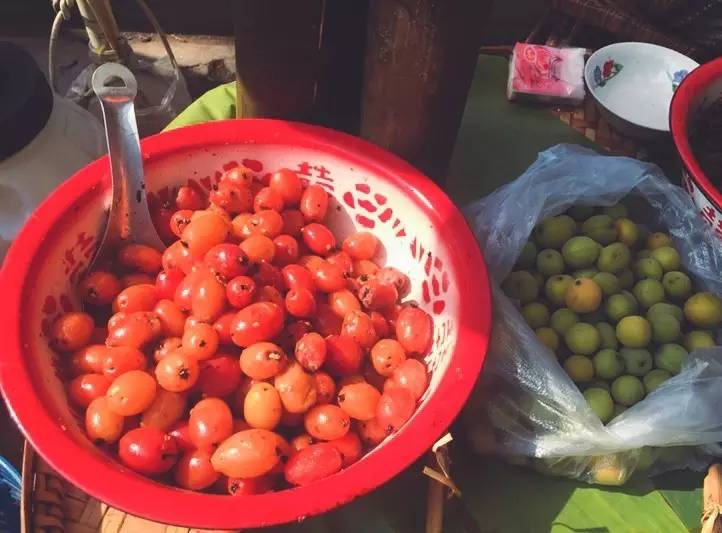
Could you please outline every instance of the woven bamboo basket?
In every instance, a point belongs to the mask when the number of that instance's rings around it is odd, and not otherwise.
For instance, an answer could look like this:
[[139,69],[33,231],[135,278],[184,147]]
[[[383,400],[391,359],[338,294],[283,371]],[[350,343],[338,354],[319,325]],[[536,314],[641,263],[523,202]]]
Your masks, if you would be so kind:
[[23,456],[23,490],[21,502],[21,533],[233,533],[229,531],[192,529],[167,525],[139,518],[114,508],[89,496],[66,481],[58,474],[26,443]]

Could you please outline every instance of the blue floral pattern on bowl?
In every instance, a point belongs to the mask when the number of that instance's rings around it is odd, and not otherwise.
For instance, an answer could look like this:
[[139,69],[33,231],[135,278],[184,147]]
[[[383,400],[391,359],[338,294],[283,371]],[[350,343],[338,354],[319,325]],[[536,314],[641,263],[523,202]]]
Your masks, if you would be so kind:
[[674,93],[683,80],[689,73],[689,70],[684,69],[674,72],[670,77],[672,85],[672,89]]
[[607,82],[618,74],[623,69],[623,65],[610,58],[602,64],[601,68],[598,64],[595,68],[593,74],[595,87],[603,87]]

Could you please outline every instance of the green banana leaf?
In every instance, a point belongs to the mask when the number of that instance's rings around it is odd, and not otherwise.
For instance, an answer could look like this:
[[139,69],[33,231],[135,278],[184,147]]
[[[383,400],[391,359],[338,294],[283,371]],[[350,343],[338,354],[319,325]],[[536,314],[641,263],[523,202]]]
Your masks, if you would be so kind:
[[[462,492],[461,498],[446,501],[444,517],[444,533],[473,533],[597,532],[601,533],[658,532],[671,533],[699,530],[702,473],[676,472],[654,479],[634,479],[622,488],[595,487],[569,480],[549,477],[490,458],[480,458],[469,453],[464,446],[455,446],[452,456],[454,463],[453,475]],[[504,97],[508,63],[503,58],[480,56],[450,168],[447,191],[460,206],[488,193],[522,173],[540,151],[561,141],[591,145],[589,141],[562,123],[545,108],[508,103]],[[428,480],[421,472],[422,464],[416,464],[388,484],[340,509],[295,524],[262,530],[277,533],[418,533],[424,531]],[[235,113],[235,91],[232,83],[214,89],[192,104],[167,127],[172,128],[205,121],[233,117]],[[456,440],[464,440],[460,430],[455,430]]]

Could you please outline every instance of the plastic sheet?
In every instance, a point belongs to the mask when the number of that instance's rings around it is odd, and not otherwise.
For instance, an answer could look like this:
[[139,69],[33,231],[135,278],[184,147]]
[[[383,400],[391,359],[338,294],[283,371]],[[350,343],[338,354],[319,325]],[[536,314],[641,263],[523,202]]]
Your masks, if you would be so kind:
[[534,226],[543,219],[558,214],[573,205],[612,205],[623,199],[633,205],[631,217],[653,230],[662,229],[671,234],[685,268],[702,288],[722,294],[722,246],[682,189],[670,183],[656,166],[628,158],[603,156],[577,146],[559,145],[544,152],[522,176],[483,199],[468,206],[465,211],[485,255],[492,279],[495,317],[491,343],[482,377],[464,415],[476,451],[501,453],[513,461],[528,462],[543,471],[597,483],[622,484],[635,470],[665,470],[680,467],[703,467],[709,454],[717,454],[722,430],[722,348],[692,351],[681,371],[647,397],[605,425],[589,408],[582,394],[561,367],[553,353],[539,342],[515,305],[500,289],[500,284],[511,271]]

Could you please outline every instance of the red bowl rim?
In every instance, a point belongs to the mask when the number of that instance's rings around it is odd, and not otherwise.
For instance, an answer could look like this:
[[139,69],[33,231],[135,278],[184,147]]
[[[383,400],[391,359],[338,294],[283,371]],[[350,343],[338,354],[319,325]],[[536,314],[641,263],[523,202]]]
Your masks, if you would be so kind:
[[700,93],[706,89],[709,84],[718,79],[722,78],[722,58],[717,58],[694,69],[685,77],[674,93],[670,106],[670,130],[676,147],[681,159],[691,178],[698,186],[710,202],[718,208],[722,208],[722,194],[706,175],[696,158],[689,143],[688,130],[690,122],[690,106]]
[[21,311],[30,267],[54,221],[65,213],[77,199],[99,185],[109,166],[106,156],[80,170],[57,189],[41,204],[18,235],[5,260],[0,279],[4,294],[0,317],[7,333],[5,351],[0,363],[0,387],[12,416],[33,446],[54,469],[87,493],[130,513],[165,523],[216,529],[242,528],[290,522],[334,508],[387,482],[427,451],[458,414],[479,374],[486,354],[491,326],[491,303],[487,271],[480,249],[463,216],[446,195],[430,180],[404,161],[380,148],[358,138],[321,127],[268,119],[218,121],[180,128],[144,139],[142,145],[145,160],[168,155],[176,151],[232,143],[291,145],[326,152],[383,176],[403,191],[458,244],[451,261],[464,296],[459,301],[458,341],[447,370],[438,384],[436,401],[417,411],[412,420],[381,448],[339,473],[307,486],[279,492],[238,498],[174,490],[120,468],[99,454],[88,453],[63,430],[34,393],[34,381],[23,360]]

